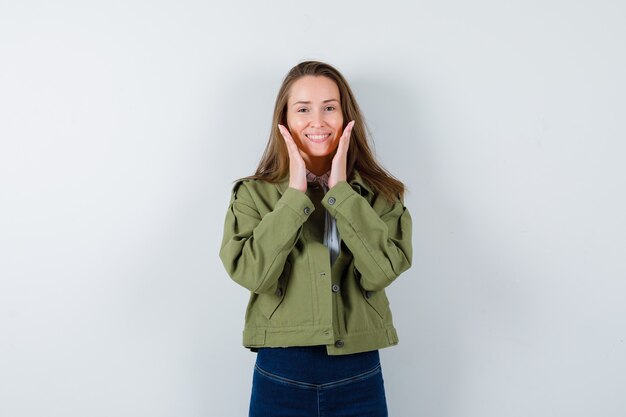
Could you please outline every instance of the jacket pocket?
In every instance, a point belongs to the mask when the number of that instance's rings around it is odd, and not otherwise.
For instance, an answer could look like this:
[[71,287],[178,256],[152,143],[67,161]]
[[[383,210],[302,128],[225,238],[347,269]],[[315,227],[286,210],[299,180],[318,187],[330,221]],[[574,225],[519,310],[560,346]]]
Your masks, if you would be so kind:
[[359,271],[354,267],[354,272],[358,285],[363,297],[367,303],[378,315],[381,319],[385,320],[388,314],[389,308],[389,302],[384,290],[376,291],[367,291],[361,286],[360,281],[361,275]]
[[260,311],[267,319],[271,319],[277,309],[284,299],[289,275],[291,270],[291,263],[287,261],[279,278],[276,290],[273,294],[259,294],[257,298],[256,303]]

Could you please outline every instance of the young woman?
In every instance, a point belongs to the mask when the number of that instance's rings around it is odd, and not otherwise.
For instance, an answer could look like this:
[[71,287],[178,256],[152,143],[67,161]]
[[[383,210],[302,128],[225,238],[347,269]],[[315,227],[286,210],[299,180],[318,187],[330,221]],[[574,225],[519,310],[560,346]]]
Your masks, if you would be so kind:
[[411,215],[404,205],[404,185],[390,174],[375,160],[367,141],[365,124],[358,105],[346,80],[335,68],[322,62],[308,61],[294,66],[284,79],[277,96],[269,141],[255,174],[235,181],[226,217],[220,257],[230,278],[250,291],[243,334],[243,345],[257,353],[249,412],[254,417],[290,416],[387,416],[387,407],[378,349],[399,343],[384,289],[412,265]]

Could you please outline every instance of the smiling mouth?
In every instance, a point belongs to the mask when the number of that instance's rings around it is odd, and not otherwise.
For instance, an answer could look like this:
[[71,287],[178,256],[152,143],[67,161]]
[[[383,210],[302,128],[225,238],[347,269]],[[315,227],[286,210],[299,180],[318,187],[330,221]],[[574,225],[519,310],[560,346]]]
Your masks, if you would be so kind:
[[306,134],[305,136],[310,140],[316,143],[320,143],[325,141],[325,140],[331,136],[331,133],[327,133],[329,134],[318,135]]

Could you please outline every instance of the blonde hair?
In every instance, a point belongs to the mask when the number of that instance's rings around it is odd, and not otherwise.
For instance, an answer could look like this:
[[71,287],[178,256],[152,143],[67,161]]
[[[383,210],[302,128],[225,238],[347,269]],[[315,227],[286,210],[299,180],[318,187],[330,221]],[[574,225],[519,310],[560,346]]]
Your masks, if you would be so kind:
[[405,187],[403,183],[393,176],[377,162],[369,145],[365,122],[360,109],[352,92],[347,82],[340,72],[329,64],[317,61],[305,61],[294,66],[286,75],[278,92],[275,104],[270,135],[268,142],[254,175],[249,176],[241,179],[260,179],[274,183],[281,181],[289,172],[289,156],[284,140],[278,128],[278,123],[287,126],[287,104],[291,88],[295,81],[305,76],[321,76],[329,78],[337,84],[340,94],[340,101],[344,122],[343,129],[351,120],[355,121],[351,135],[348,151],[346,172],[349,180],[354,168],[358,171],[363,180],[371,187],[374,192],[382,195],[390,201],[394,201],[404,196]]

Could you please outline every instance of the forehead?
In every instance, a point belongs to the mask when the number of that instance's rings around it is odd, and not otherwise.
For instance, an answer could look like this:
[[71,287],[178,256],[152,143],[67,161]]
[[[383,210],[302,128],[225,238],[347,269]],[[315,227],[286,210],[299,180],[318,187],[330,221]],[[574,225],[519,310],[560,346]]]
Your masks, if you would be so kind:
[[332,80],[324,76],[304,76],[294,82],[291,87],[288,102],[291,103],[298,101],[302,101],[321,102],[330,99],[340,99],[339,89],[336,83]]

